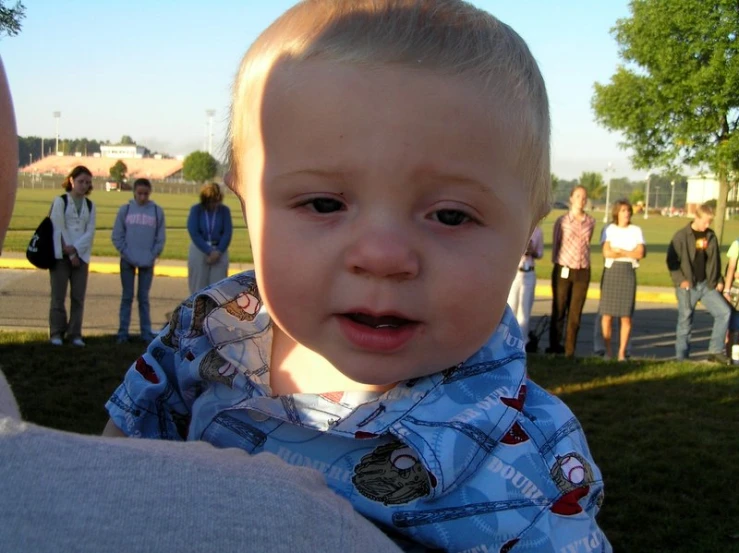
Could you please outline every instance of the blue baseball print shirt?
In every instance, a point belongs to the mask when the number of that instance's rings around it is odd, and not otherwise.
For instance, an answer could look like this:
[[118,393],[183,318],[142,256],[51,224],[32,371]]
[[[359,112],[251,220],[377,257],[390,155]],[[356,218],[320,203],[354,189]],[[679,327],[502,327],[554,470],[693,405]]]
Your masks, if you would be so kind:
[[129,436],[174,440],[203,440],[220,447],[238,447],[250,453],[272,452],[291,464],[311,467],[323,473],[328,485],[407,550],[438,550],[458,552],[571,553],[612,552],[612,548],[594,519],[604,498],[602,476],[591,455],[579,421],[562,402],[527,378],[524,345],[517,323],[508,308],[496,332],[482,348],[462,364],[426,377],[402,382],[385,393],[341,392],[270,397],[269,373],[272,333],[270,316],[264,311],[253,272],[231,277],[194,295],[175,310],[169,324],[132,366],[106,405],[113,422]]

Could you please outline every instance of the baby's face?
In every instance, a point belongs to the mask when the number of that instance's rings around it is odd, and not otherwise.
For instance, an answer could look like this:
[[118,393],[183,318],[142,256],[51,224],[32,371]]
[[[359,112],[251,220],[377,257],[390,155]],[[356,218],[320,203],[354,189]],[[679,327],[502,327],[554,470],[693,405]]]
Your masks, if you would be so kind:
[[262,102],[252,117],[253,138],[239,159],[242,176],[237,186],[247,216],[260,291],[277,330],[322,357],[355,382],[382,385],[434,373],[466,360],[487,340],[500,321],[515,270],[530,233],[532,220],[528,188],[515,173],[510,137],[499,134],[491,123],[492,101],[482,101],[478,87],[461,80],[401,67],[365,68],[320,61],[275,70],[267,80]]

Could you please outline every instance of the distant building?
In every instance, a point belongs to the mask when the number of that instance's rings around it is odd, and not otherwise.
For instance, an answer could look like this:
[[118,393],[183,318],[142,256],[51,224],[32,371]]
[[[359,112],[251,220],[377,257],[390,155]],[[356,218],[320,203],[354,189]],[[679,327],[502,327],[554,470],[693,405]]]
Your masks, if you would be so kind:
[[146,151],[145,147],[137,145],[101,145],[100,148],[102,157],[120,159],[139,159],[143,158]]
[[[690,215],[694,214],[698,205],[713,200],[717,200],[719,196],[719,182],[714,175],[698,175],[687,178],[686,212]],[[729,189],[728,202],[736,202],[738,198],[736,186]]]

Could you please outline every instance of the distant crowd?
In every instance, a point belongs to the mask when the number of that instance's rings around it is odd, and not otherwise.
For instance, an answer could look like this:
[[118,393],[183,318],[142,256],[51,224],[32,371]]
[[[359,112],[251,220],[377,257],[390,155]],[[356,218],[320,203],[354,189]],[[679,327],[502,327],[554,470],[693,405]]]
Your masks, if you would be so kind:
[[[65,193],[54,199],[50,211],[50,218],[53,225],[54,261],[50,269],[51,297],[49,318],[50,342],[59,347],[66,340],[74,346],[83,347],[82,326],[89,267],[96,224],[96,206],[88,197],[92,190],[92,173],[87,167],[79,165],[64,178],[63,186]],[[138,305],[141,340],[148,343],[157,335],[152,329],[149,302],[149,295],[153,280],[155,265],[164,248],[166,237],[165,215],[163,209],[151,200],[152,186],[148,179],[140,178],[133,183],[133,198],[119,208],[110,239],[120,255],[120,276],[122,292],[119,314],[118,344],[128,342],[131,338],[129,332],[134,294]],[[200,202],[191,207],[187,222],[191,243],[188,256],[188,282],[191,293],[226,278],[229,264],[228,250],[232,237],[232,223],[230,209],[223,204],[223,195],[219,184],[213,183],[204,186],[200,193]],[[68,316],[65,305],[68,286],[70,291],[70,311]]]
[[[675,346],[676,360],[686,360],[690,357],[693,316],[698,302],[702,303],[713,317],[713,326],[708,351],[708,359],[720,363],[729,363],[732,346],[739,343],[739,281],[735,282],[739,245],[739,240],[733,242],[727,253],[728,263],[723,273],[717,235],[709,228],[715,215],[712,206],[704,204],[699,206],[692,222],[675,233],[668,247],[666,265],[675,286],[678,305]],[[639,262],[648,252],[641,228],[632,223],[633,207],[627,200],[618,200],[611,210],[611,221],[601,230],[600,243],[605,261],[600,286],[600,300],[594,331],[594,353],[623,361],[631,355],[629,346],[635,303]],[[595,228],[595,219],[584,210],[587,203],[587,189],[577,185],[570,192],[569,211],[554,222],[552,241],[552,302],[547,353],[574,356],[576,348],[582,313],[591,279],[591,241]],[[518,265],[518,272],[509,293],[508,302],[528,343],[528,352],[538,349],[538,336],[529,328],[536,288],[535,261],[543,256],[543,238],[541,229],[537,226]],[[618,336],[613,336],[613,318],[620,321]]]

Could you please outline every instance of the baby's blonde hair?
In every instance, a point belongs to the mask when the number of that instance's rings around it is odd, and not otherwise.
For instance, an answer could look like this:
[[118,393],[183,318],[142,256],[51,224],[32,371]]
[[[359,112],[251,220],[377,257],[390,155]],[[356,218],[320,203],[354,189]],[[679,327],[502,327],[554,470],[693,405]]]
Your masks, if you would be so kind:
[[477,82],[491,99],[491,111],[496,104],[505,108],[505,128],[510,134],[517,156],[514,165],[530,188],[533,223],[547,214],[551,200],[550,145],[550,125],[548,101],[544,82],[535,60],[521,37],[508,26],[488,13],[460,0],[303,0],[287,11],[259,36],[244,56],[234,83],[230,129],[230,156],[234,183],[240,183],[243,176],[242,156],[255,123],[244,115],[259,100],[270,71],[278,61],[300,62],[310,60],[322,60],[369,66],[392,65],[443,73]]

